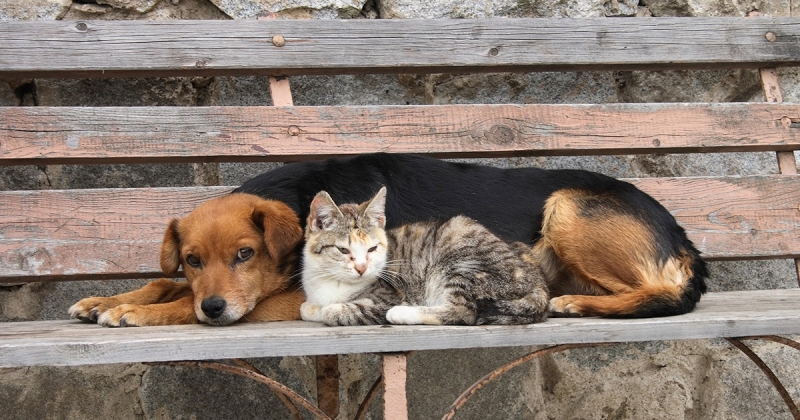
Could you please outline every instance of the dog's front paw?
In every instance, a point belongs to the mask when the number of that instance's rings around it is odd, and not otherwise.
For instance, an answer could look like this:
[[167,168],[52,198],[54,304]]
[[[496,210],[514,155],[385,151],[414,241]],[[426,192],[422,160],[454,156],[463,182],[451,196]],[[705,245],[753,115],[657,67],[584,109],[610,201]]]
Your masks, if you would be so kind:
[[128,327],[143,326],[147,325],[146,319],[141,313],[143,310],[141,305],[123,304],[101,313],[96,322],[100,325],[108,327]]
[[301,318],[306,321],[322,322],[323,318],[322,313],[322,306],[306,301],[301,304],[300,309]]
[[574,304],[574,299],[570,296],[564,295],[566,296],[561,296],[550,299],[549,306],[550,317],[579,317],[583,316],[578,306]]
[[80,300],[68,309],[69,316],[74,319],[79,319],[86,322],[97,322],[99,316],[107,311],[107,310],[114,305],[111,305],[108,298],[100,297],[91,297]]

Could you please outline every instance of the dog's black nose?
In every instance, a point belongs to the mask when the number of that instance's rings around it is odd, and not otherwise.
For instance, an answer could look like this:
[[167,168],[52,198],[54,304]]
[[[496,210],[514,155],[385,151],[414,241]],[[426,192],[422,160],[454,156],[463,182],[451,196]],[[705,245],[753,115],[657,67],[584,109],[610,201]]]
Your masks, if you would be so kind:
[[203,300],[201,304],[201,308],[205,315],[212,319],[215,319],[222,315],[226,307],[226,301],[222,298],[218,296],[213,296]]

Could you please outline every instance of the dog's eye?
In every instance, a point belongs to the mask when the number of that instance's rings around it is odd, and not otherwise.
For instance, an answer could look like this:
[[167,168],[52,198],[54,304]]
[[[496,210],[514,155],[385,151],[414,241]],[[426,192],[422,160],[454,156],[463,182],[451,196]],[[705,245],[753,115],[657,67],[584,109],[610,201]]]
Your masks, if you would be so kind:
[[243,248],[238,251],[237,256],[237,260],[241,262],[241,261],[245,261],[252,257],[254,254],[254,252],[252,248]]
[[338,249],[341,253],[346,255],[350,253],[349,249],[344,247],[338,247]]
[[199,258],[195,256],[190,254],[191,255],[187,255],[185,259],[187,264],[193,267],[198,268],[201,266],[201,262]]
[[376,246],[378,245],[374,246],[368,249],[368,252],[375,252],[377,250],[378,246]]

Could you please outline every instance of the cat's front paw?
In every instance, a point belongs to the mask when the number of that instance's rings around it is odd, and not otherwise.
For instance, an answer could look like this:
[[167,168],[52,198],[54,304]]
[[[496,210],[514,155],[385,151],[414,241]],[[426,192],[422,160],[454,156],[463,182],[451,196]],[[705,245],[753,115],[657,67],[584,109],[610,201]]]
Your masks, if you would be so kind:
[[358,321],[353,316],[349,316],[350,312],[345,304],[339,303],[335,303],[324,306],[321,310],[321,321],[329,326],[338,326],[359,325]]
[[392,324],[419,325],[424,324],[418,307],[399,305],[391,308],[387,311],[386,316],[387,321]]
[[301,318],[306,321],[321,322],[323,321],[322,310],[322,306],[307,301],[302,303],[300,309]]

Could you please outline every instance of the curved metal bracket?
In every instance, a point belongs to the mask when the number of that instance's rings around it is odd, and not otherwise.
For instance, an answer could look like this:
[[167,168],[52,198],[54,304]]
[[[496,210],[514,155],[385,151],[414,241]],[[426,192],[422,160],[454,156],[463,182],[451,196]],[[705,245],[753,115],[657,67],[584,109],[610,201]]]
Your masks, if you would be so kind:
[[618,343],[590,343],[586,344],[566,344],[549,347],[529,353],[506,364],[492,371],[477,381],[459,396],[450,407],[448,411],[442,418],[444,420],[451,420],[455,415],[456,411],[463,407],[467,400],[487,384],[515,367],[543,356],[571,349],[596,347],[609,345]]
[[288,387],[262,374],[254,367],[248,363],[238,359],[234,359],[234,362],[240,366],[234,366],[217,362],[201,361],[184,361],[170,362],[146,363],[150,365],[161,365],[184,366],[202,368],[216,370],[235,374],[265,384],[274,392],[285,397],[280,399],[288,398],[293,402],[286,406],[292,414],[297,418],[299,414],[293,403],[297,403],[304,408],[317,419],[330,420],[328,416],[311,402]]
[[784,386],[775,374],[764,361],[740,340],[766,340],[775,342],[786,345],[795,349],[800,350],[800,344],[792,340],[783,337],[775,336],[752,336],[750,337],[724,338],[731,344],[745,354],[767,377],[770,382],[780,395],[795,420],[800,420],[800,408],[793,400]]
[[[477,381],[459,396],[450,407],[448,411],[441,419],[445,420],[452,420],[456,412],[463,406],[469,398],[490,382],[515,367],[543,356],[571,349],[595,347],[619,343],[593,343],[591,344],[573,344],[557,345],[532,352],[510,362],[492,371]],[[800,343],[780,336],[749,336],[751,337],[724,338],[745,354],[763,371],[780,395],[795,420],[800,420],[800,410],[773,371],[748,347],[739,340],[766,340],[776,342],[800,350]]]

